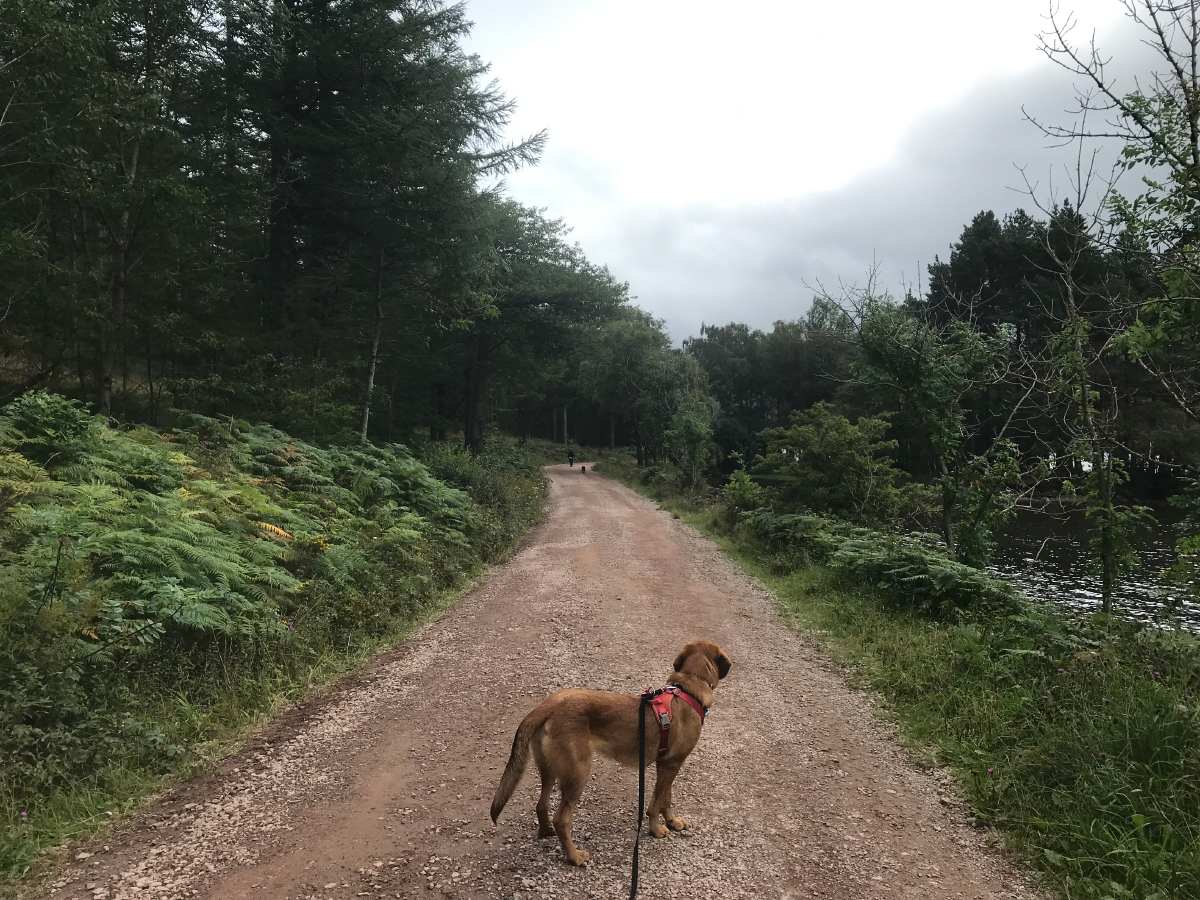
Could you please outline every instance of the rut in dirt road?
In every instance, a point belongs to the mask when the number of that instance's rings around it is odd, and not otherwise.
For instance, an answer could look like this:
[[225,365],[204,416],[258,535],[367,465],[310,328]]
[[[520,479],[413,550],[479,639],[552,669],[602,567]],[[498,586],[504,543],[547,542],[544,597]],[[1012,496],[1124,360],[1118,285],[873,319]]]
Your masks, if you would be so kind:
[[717,641],[734,661],[698,744],[675,784],[676,809],[693,827],[660,840],[643,836],[640,891],[646,898],[1012,898],[1032,896],[1021,878],[939,793],[939,783],[907,762],[861,696],[802,638],[781,622],[769,593],[739,571],[707,540],[621,485],[577,468],[554,467],[548,513],[523,550],[438,621],[312,706],[292,712],[211,776],[175,790],[83,859],[64,864],[39,895],[62,898],[211,898],[215,900],[443,896],[467,898],[622,897],[628,890],[637,787],[636,773],[598,757],[575,819],[575,841],[593,860],[584,870],[565,864],[555,839],[536,839],[537,771],[528,772],[496,827],[488,820],[489,805],[518,721],[549,692],[570,686],[634,693],[664,683],[675,655],[690,638]]

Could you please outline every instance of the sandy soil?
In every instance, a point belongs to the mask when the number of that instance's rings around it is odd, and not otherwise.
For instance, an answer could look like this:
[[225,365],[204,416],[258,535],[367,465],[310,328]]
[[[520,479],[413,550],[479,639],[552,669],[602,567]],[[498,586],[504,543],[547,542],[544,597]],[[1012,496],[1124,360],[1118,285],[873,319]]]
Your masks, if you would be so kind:
[[518,554],[438,621],[320,699],[291,711],[213,774],[177,788],[100,843],[81,847],[29,896],[64,898],[254,898],[449,897],[472,898],[620,897],[627,894],[636,804],[636,774],[599,759],[575,820],[575,842],[593,855],[586,870],[567,866],[555,841],[535,838],[536,773],[528,774],[496,827],[487,810],[518,720],[548,692],[570,686],[631,692],[662,684],[676,651],[689,639],[715,639],[734,661],[700,741],[675,784],[676,807],[692,830],[657,841],[643,833],[641,892],[645,898],[1013,898],[1033,896],[1022,879],[944,793],[946,784],[908,762],[865,698],[806,639],[783,624],[767,591],[740,572],[705,538],[622,486],[579,468],[554,467],[548,515]]

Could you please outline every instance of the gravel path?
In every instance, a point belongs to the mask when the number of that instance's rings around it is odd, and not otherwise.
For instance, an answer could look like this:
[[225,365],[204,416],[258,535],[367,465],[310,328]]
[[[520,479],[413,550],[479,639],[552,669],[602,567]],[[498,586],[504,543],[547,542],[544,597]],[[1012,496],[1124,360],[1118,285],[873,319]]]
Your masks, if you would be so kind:
[[528,773],[496,827],[487,810],[517,723],[547,693],[569,686],[633,692],[663,682],[675,653],[688,639],[714,639],[734,660],[697,747],[675,784],[676,807],[693,829],[661,840],[643,837],[641,892],[646,898],[1032,898],[1023,880],[968,822],[937,779],[909,764],[864,697],[806,640],[782,623],[768,592],[737,570],[707,539],[612,480],[554,466],[548,514],[521,552],[439,620],[318,700],[291,711],[211,775],[175,789],[99,845],[82,847],[30,896],[64,898],[211,898],[215,900],[443,896],[465,898],[621,897],[627,893],[636,799],[636,774],[599,759],[575,820],[575,839],[593,858],[586,870],[565,865],[555,840],[535,839],[536,772]]

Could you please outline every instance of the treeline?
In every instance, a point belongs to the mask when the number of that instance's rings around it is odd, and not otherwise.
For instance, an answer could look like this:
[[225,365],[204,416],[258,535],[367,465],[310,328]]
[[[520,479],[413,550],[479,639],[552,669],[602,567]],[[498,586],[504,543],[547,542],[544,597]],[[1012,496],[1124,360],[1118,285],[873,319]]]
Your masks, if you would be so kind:
[[17,0],[0,5],[0,816],[0,879],[24,875],[41,849],[130,804],[162,774],[209,760],[246,725],[393,640],[507,551],[541,514],[545,483],[529,456],[496,432],[634,445],[644,463],[672,463],[700,480],[709,462],[709,403],[700,366],[669,343],[661,325],[631,304],[627,287],[584,256],[563,223],[505,197],[501,176],[537,159],[545,136],[506,140],[512,105],[462,43],[470,28],[462,5],[428,0],[102,0]]
[[[704,368],[718,408],[713,428],[721,453],[753,501],[788,513],[806,509],[893,531],[936,531],[953,558],[973,566],[986,565],[997,533],[1020,507],[1064,500],[1085,510],[1106,612],[1123,577],[1137,565],[1131,537],[1157,521],[1148,504],[1168,498],[1184,512],[1178,532],[1178,562],[1168,574],[1194,591],[1200,540],[1200,271],[1195,244],[1200,228],[1200,131],[1178,129],[1200,106],[1200,88],[1183,74],[1200,63],[1195,44],[1183,38],[1197,27],[1197,6],[1143,1],[1144,16],[1161,63],[1139,90],[1119,92],[1094,53],[1081,52],[1052,15],[1043,50],[1080,79],[1082,109],[1104,112],[1123,145],[1120,168],[1134,173],[1115,186],[1081,164],[1068,179],[1074,195],[1043,200],[1031,191],[1039,212],[975,216],[945,259],[930,265],[927,291],[894,299],[874,283],[818,296],[806,317],[762,333],[738,324],[706,328],[684,346]],[[1080,125],[1042,125],[1047,134],[1070,142],[1115,136],[1088,132],[1086,116]]]
[[[96,412],[124,422],[167,423],[173,408],[267,422],[307,439],[335,442],[462,438],[480,453],[487,424],[553,437],[561,421],[579,355],[601,325],[643,331],[657,354],[669,350],[660,327],[630,306],[627,288],[570,242],[565,224],[503,197],[501,176],[538,158],[545,135],[509,141],[504,134],[513,106],[487,74],[487,65],[461,48],[470,26],[463,5],[429,0],[287,0],[167,0],[153,3],[16,0],[0,8],[0,227],[0,403],[42,387],[84,400]],[[634,443],[639,427],[656,447],[658,427],[622,403],[632,395],[610,388],[603,409],[585,402],[574,425]]]
[[[1183,270],[1167,267],[1165,251],[1134,245],[1128,225],[1114,235],[1102,232],[1073,206],[1062,203],[1041,219],[1019,211],[1000,220],[991,211],[978,214],[945,259],[930,265],[928,292],[895,300],[872,284],[816,298],[807,316],[763,332],[738,324],[706,327],[684,347],[703,367],[718,408],[712,428],[728,473],[742,460],[773,502],[897,530],[935,530],[959,561],[986,565],[998,531],[1019,507],[1043,507],[1050,497],[1072,499],[1088,511],[1107,606],[1122,576],[1137,564],[1129,542],[1136,529],[1154,524],[1146,503],[1172,496],[1183,506],[1200,457],[1200,421],[1195,404],[1200,345],[1187,339],[1189,300],[1166,294]],[[1179,576],[1190,579],[1193,545],[1186,521]]]

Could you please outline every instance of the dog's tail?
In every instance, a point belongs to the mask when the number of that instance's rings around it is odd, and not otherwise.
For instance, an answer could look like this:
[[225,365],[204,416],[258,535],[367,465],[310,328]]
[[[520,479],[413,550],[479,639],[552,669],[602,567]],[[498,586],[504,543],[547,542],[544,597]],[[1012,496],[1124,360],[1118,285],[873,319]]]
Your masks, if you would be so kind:
[[525,717],[517,729],[509,758],[493,799],[490,810],[491,820],[495,823],[518,785],[523,775],[528,761],[532,740],[535,734],[544,725],[545,715],[539,710],[535,710]]

